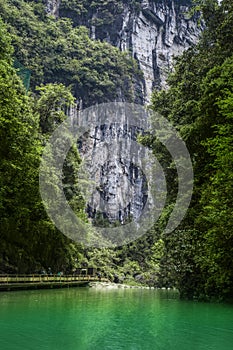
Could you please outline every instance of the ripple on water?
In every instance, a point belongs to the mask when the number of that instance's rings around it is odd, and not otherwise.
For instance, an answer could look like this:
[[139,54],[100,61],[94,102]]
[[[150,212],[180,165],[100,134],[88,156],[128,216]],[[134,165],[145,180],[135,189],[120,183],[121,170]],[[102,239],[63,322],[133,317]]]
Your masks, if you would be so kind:
[[233,350],[233,306],[231,305],[190,302],[180,301],[177,294],[172,291],[143,290],[137,289],[109,290],[97,290],[85,288],[78,289],[50,290],[4,293],[0,294],[0,349],[5,350],[92,350],[116,350],[120,349],[137,350]]

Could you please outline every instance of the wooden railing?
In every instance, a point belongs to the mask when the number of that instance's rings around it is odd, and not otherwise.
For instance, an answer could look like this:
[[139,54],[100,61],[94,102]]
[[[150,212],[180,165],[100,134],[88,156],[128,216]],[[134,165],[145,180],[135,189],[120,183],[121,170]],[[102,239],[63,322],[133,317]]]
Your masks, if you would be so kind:
[[73,275],[39,275],[35,274],[33,275],[0,275],[0,284],[24,283],[36,283],[51,282],[49,283],[56,282],[60,282],[91,281],[109,281],[105,278],[101,278],[100,280],[97,276],[81,275],[77,276]]

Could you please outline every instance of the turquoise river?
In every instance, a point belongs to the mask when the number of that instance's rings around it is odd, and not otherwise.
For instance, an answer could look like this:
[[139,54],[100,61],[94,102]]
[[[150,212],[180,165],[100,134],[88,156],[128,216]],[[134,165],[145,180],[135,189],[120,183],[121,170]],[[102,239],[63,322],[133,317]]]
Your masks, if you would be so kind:
[[180,301],[177,294],[173,292],[140,289],[108,290],[101,290],[89,288],[75,288],[73,289],[46,290],[0,293],[0,350],[118,350],[122,349],[133,350],[233,350],[233,305]]

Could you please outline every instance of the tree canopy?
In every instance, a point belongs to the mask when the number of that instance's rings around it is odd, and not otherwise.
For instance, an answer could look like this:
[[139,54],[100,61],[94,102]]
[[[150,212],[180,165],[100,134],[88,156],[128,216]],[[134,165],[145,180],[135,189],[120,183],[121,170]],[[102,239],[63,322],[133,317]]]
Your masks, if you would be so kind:
[[[232,82],[233,42],[231,27],[233,16],[233,6],[231,1],[223,0],[219,5],[217,1],[201,1],[201,7],[207,27],[198,45],[184,53],[177,61],[174,72],[170,77],[168,91],[154,92],[152,100],[152,108],[168,118],[180,132],[188,147],[193,163],[195,175],[194,181],[194,192],[191,207],[185,220],[173,234],[163,237],[166,249],[166,257],[163,261],[162,270],[166,270],[169,263],[170,273],[175,280],[183,296],[192,297],[219,298],[232,296],[233,285],[232,264],[232,194],[232,108],[233,86]],[[182,261],[177,262],[179,255],[183,256]]]

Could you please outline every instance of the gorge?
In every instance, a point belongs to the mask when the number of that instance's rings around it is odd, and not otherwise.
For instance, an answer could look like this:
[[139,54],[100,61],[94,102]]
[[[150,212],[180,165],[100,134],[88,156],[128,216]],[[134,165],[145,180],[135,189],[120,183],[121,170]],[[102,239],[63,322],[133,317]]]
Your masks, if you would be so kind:
[[[231,0],[200,0],[197,12],[196,1],[174,0],[99,0],[0,0],[0,241],[0,272],[4,274],[31,274],[47,271],[71,273],[82,266],[93,266],[109,279],[155,287],[177,287],[182,298],[211,299],[232,299],[232,236],[232,148],[233,24],[233,6]],[[87,120],[85,114],[89,108],[96,110],[103,104],[109,106],[109,113],[98,123],[91,119],[84,133],[74,141],[57,174],[56,158],[45,168],[47,192],[51,194],[50,202],[65,227],[71,228],[74,223],[63,220],[64,207],[59,205],[57,194],[62,192],[64,201],[73,212],[73,217],[88,225],[88,241],[97,243],[91,247],[63,233],[49,217],[39,187],[42,156],[50,138],[67,117],[71,117],[70,129]],[[101,242],[95,234],[95,227],[125,228],[130,221],[136,223],[147,204],[157,210],[156,203],[150,199],[151,183],[162,193],[166,193],[161,203],[162,211],[157,221],[153,220],[145,235],[113,247],[97,248]],[[124,108],[134,102],[146,112],[152,111],[152,125],[156,128],[148,130],[147,117],[145,127],[137,121]],[[165,142],[169,139],[174,142],[174,134],[180,135],[187,150],[186,154],[193,167],[194,178],[187,176],[187,168],[179,148]],[[180,224],[168,232],[166,228],[174,213],[180,214],[184,202],[190,204]],[[143,167],[150,155],[157,160],[158,172],[150,178]],[[89,166],[91,179],[77,177],[86,157],[94,163]],[[121,117],[110,120],[106,119],[117,106],[123,106]],[[179,171],[183,171],[183,179],[193,187],[192,195],[183,187]],[[86,201],[81,186],[93,191],[93,196]],[[64,140],[61,136],[54,145],[62,145]],[[57,159],[62,159],[58,147]],[[168,124],[174,128],[160,128]]]
[[[133,94],[134,102],[144,105],[150,104],[152,90],[166,89],[168,75],[172,70],[174,58],[180,55],[186,50],[197,43],[204,26],[198,13],[191,14],[191,1],[163,0],[155,1],[151,0],[135,1],[102,1],[97,3],[93,1],[89,3],[59,0],[48,0],[46,6],[47,13],[58,18],[69,17],[73,22],[74,26],[82,25],[88,28],[91,39],[106,42],[118,48],[123,52],[128,52],[136,62],[140,72],[134,79]],[[92,197],[88,204],[88,214],[97,224],[110,221],[123,223],[131,218],[139,217],[148,197],[145,193],[146,182],[140,179],[138,167],[130,161],[124,164],[125,160],[130,157],[132,150],[132,142],[125,144],[125,140],[117,140],[124,143],[124,147],[111,147],[113,140],[103,134],[109,134],[109,125],[104,122],[91,131],[88,148],[93,145],[91,160],[93,165],[89,172],[95,174],[91,178],[98,178]],[[97,151],[91,139],[97,140],[99,133],[103,133],[99,147],[108,148],[108,156],[103,160],[105,152]],[[129,127],[136,127],[131,119],[125,116],[118,116],[119,120],[126,120],[126,125],[120,125],[122,129]],[[117,101],[128,101],[120,90]],[[77,112],[72,109],[72,120],[77,119]],[[87,158],[87,154],[80,149],[83,160]],[[131,198],[131,202],[128,198],[123,200],[127,193]],[[126,137],[130,140],[129,131]],[[135,158],[140,158],[138,153]],[[150,195],[148,200],[152,200]],[[129,168],[133,166],[134,170]]]

